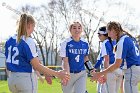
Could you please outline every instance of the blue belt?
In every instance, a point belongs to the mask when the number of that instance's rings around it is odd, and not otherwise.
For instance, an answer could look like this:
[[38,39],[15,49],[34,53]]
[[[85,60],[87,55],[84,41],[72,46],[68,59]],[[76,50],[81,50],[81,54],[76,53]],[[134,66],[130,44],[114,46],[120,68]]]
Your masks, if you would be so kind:
[[78,73],[82,71],[83,70],[78,71],[74,71],[70,70],[70,73]]

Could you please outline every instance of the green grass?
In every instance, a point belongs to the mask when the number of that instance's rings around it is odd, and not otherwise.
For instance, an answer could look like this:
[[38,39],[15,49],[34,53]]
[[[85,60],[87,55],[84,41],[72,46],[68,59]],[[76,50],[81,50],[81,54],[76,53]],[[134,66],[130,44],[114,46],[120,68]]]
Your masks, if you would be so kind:
[[[43,85],[39,80],[38,89],[38,93],[62,93],[62,91],[60,81],[59,79],[53,79],[53,83],[54,84],[50,85],[45,82],[44,83]],[[89,78],[88,80],[87,78],[87,89],[89,93],[96,93],[96,83],[90,82]],[[7,81],[0,81],[0,93],[10,93],[9,89],[8,88]]]
[[[53,83],[52,85],[48,85],[46,82],[43,84],[39,83],[38,89],[39,87],[38,92],[39,93],[62,93],[61,84],[60,85],[60,80],[56,79],[55,80],[54,78]],[[92,82],[90,82],[89,78],[87,81],[87,89],[89,92],[90,93],[95,93],[96,89],[96,84]]]
[[[62,93],[61,85],[60,84],[60,80],[58,79],[53,79],[53,84],[52,85],[48,85],[46,82],[43,84],[42,85],[40,81],[39,80],[38,89],[38,93]],[[95,82],[91,82],[89,78],[87,80],[87,87],[88,93],[96,93],[96,83]],[[8,88],[7,81],[0,81],[0,93],[10,93]],[[140,83],[139,85],[139,91],[140,89]]]

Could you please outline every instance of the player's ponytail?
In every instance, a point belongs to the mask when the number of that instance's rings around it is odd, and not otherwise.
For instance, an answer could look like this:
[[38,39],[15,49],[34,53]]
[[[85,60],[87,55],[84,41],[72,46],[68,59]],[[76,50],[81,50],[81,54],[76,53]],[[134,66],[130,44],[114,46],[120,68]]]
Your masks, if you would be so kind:
[[27,26],[29,23],[33,23],[31,24],[35,23],[35,22],[32,16],[31,15],[23,14],[20,16],[20,18],[17,31],[18,32],[17,37],[17,43],[19,43],[21,38],[21,36],[23,36],[24,35],[26,39],[27,37]]
[[20,41],[21,36],[23,35],[27,36],[27,30],[26,32],[27,24],[27,15],[26,14],[22,14],[20,17],[18,28],[17,31],[18,29],[17,40],[18,44]]
[[132,38],[134,38],[132,35],[124,30],[122,31],[127,35]]

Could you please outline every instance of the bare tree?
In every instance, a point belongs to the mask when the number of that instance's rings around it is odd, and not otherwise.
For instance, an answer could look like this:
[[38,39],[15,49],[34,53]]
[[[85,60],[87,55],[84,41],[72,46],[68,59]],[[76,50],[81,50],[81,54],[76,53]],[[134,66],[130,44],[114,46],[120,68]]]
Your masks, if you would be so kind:
[[[49,5],[42,5],[38,7],[33,7],[28,5],[24,7],[22,7],[22,11],[25,12],[29,12],[34,15],[36,20],[37,20],[37,25],[35,30],[33,34],[33,36],[37,43],[40,49],[42,57],[43,64],[46,65],[50,65],[48,64],[55,65],[56,65],[58,61],[58,48],[61,40],[68,37],[64,36],[67,34],[69,34],[69,26],[71,22],[76,20],[81,21],[82,24],[84,29],[84,34],[85,32],[84,38],[86,38],[90,46],[90,59],[94,62],[95,62],[96,56],[95,56],[96,51],[94,50],[94,46],[93,42],[95,34],[95,33],[99,27],[99,26],[107,24],[108,20],[106,20],[109,15],[110,17],[109,13],[113,10],[111,10],[113,6],[118,6],[119,10],[121,8],[122,10],[127,11],[126,15],[130,15],[128,16],[123,18],[122,24],[126,24],[123,26],[125,26],[129,27],[132,32],[133,29],[133,31],[137,29],[137,26],[135,26],[127,23],[131,19],[133,13],[133,9],[132,9],[125,4],[120,1],[116,0],[117,1],[111,0],[106,0],[105,1],[106,2],[102,5],[106,5],[106,8],[100,8],[100,2],[104,1],[105,0],[88,0],[87,1],[81,0],[49,0],[51,1],[47,4]],[[89,7],[85,8],[83,6],[87,5],[84,3],[86,2]],[[119,17],[121,14],[119,15],[118,13]]]

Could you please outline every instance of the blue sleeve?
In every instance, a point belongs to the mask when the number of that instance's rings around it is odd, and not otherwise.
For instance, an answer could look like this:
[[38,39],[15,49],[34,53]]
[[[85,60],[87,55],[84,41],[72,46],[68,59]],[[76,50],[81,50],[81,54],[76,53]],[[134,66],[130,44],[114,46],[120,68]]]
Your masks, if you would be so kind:
[[98,59],[94,66],[95,69],[98,69],[102,63],[103,57],[101,57],[99,61]]
[[85,57],[86,56],[90,55],[89,54],[89,44],[87,42],[87,48],[86,46],[87,50]]

